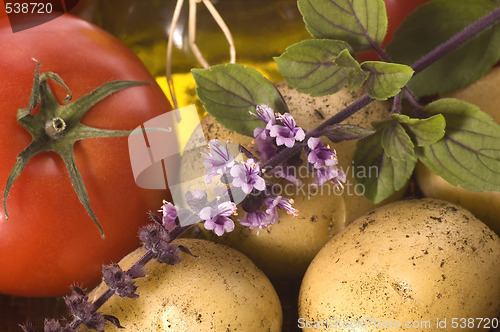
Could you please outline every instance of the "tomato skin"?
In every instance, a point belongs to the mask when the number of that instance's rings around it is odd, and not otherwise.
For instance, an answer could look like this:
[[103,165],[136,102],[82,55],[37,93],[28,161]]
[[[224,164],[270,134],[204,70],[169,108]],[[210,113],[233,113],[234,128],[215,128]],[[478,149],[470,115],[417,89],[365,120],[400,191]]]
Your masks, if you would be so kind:
[[[135,184],[129,158],[127,137],[89,139],[77,142],[74,147],[76,162],[88,191],[91,206],[107,237],[102,239],[98,230],[77,198],[62,159],[53,152],[46,152],[32,158],[11,189],[7,201],[9,220],[5,219],[5,212],[0,208],[0,293],[23,296],[56,296],[69,293],[69,285],[75,284],[82,287],[91,287],[100,282],[102,265],[118,261],[126,254],[139,246],[138,229],[149,221],[147,211],[159,209],[162,199],[168,199],[166,191],[141,189]],[[65,14],[49,22],[21,32],[12,33],[6,17],[0,18],[0,75],[2,82],[0,93],[0,161],[0,184],[3,194],[8,175],[18,155],[31,142],[31,136],[16,120],[17,110],[28,106],[36,65],[32,58],[40,61],[40,73],[51,71],[57,73],[71,90],[75,100],[111,80],[150,81],[149,85],[133,87],[117,92],[95,105],[82,119],[83,124],[99,128],[129,130],[171,109],[164,94],[143,65],[129,49],[105,31],[69,14]],[[60,104],[67,92],[55,84],[50,84]]]
[[[388,21],[388,26],[387,33],[382,44],[382,49],[393,39],[395,30],[399,27],[408,14],[412,12],[419,6],[431,0],[384,0],[386,8]],[[367,51],[365,52],[361,52],[356,56],[359,62],[366,61],[380,61],[381,59],[379,55],[374,51]]]

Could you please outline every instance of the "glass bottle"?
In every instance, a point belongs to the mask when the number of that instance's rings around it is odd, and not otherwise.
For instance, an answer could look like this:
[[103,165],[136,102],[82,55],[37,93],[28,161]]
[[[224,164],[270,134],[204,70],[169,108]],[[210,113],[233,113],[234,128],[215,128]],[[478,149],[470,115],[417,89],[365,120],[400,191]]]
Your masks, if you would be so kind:
[[[248,65],[258,70],[272,81],[282,79],[272,58],[283,53],[286,47],[304,39],[310,38],[298,9],[296,0],[210,0],[227,26],[233,37],[237,63]],[[177,0],[91,0],[79,14],[118,37],[135,52],[169,95],[165,77],[167,45],[172,19]],[[171,71],[179,108],[196,102],[195,85],[190,73],[190,69],[202,67],[190,48],[188,36],[190,0],[184,0],[172,40],[173,45]],[[210,65],[228,63],[230,59],[228,41],[214,18],[202,0],[196,0],[196,37],[195,41],[201,53]]]

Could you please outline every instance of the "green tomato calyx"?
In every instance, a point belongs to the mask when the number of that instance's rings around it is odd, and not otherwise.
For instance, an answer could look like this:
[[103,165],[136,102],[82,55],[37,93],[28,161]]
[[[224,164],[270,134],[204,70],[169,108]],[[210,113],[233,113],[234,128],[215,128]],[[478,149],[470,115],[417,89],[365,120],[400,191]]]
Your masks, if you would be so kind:
[[[58,75],[52,72],[40,73],[40,63],[36,59],[37,65],[28,108],[18,109],[17,120],[32,136],[32,142],[18,155],[17,160],[10,173],[4,190],[3,205],[6,220],[8,216],[6,204],[9,192],[12,186],[32,157],[40,153],[48,151],[54,151],[63,159],[69,174],[74,190],[89,216],[98,228],[104,239],[104,234],[103,230],[92,210],[87,191],[80,173],[77,167],[73,150],[74,143],[82,139],[102,137],[114,137],[130,135],[131,131],[109,130],[85,126],[79,122],[84,114],[96,104],[112,94],[129,87],[147,84],[149,82],[125,81],[115,81],[107,82],[88,94],[71,103],[72,95],[69,89]],[[64,100],[64,106],[58,103],[48,84],[48,78],[66,89],[68,94]],[[38,115],[30,113],[39,105]]]

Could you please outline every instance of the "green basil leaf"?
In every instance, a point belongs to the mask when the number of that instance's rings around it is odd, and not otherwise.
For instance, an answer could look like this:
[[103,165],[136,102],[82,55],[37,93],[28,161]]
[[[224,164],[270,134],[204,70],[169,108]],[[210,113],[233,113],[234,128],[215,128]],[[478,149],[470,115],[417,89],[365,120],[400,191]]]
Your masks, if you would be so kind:
[[343,40],[349,43],[353,48],[355,52],[372,49],[371,43],[381,44],[385,36],[387,29],[387,17],[384,0],[298,0],[298,6],[308,30],[314,38],[321,38]]
[[446,98],[436,101],[426,106],[424,110],[428,115],[442,114],[446,121],[446,129],[444,137],[436,143],[416,149],[419,159],[432,171],[454,185],[458,185],[472,191],[500,191],[500,126],[490,116],[483,112],[476,106],[457,99]]
[[399,114],[392,114],[392,118],[396,119],[406,128],[408,133],[412,136],[413,140],[417,146],[427,146],[436,142],[443,138],[445,133],[446,121],[442,114],[437,114],[431,117],[425,119],[421,119],[411,118],[405,115]]
[[333,142],[336,143],[344,141],[361,139],[371,135],[375,133],[374,131],[360,126],[347,124],[335,124],[324,129],[323,135],[329,139]]
[[[411,65],[421,57],[499,6],[495,0],[434,0],[420,6],[408,16],[396,31],[394,38],[387,46],[386,50],[392,61]],[[500,58],[500,25],[497,24],[492,28],[485,31],[477,37],[456,50],[447,55],[418,74],[409,83],[409,87],[416,96],[433,95],[440,95],[469,85],[487,73]]]
[[408,82],[411,78],[414,72],[409,66],[399,64],[374,61],[366,61],[361,64],[362,69],[369,73],[366,84],[367,94],[371,97],[378,100],[385,100],[396,95]]
[[229,129],[248,136],[253,136],[254,129],[263,125],[261,121],[249,113],[254,112],[257,105],[265,104],[272,108],[275,112],[284,113],[288,111],[286,104],[279,92],[272,83],[256,70],[249,67],[238,64],[227,64],[214,66],[208,69],[193,69],[192,73],[197,85],[197,93],[207,112],[213,116],[220,123],[224,126]]
[[309,94],[312,96],[322,96],[335,93],[343,88],[348,82],[348,74],[351,70],[340,67],[334,61],[343,50],[352,51],[350,45],[342,41],[323,39],[312,39],[303,41],[288,47],[284,53],[275,59],[279,70],[289,85],[300,92]]
[[[377,130],[376,133],[358,141],[356,147],[353,159],[354,164],[356,168],[361,167],[371,172],[355,172],[354,176],[357,183],[362,185],[365,190],[365,197],[375,203],[379,203],[394,193],[394,192],[403,188],[412,174],[416,163],[415,160],[408,159],[408,160],[392,158],[387,154],[382,145],[384,130]],[[377,172],[370,171],[375,167]]]
[[411,139],[408,135],[403,127],[399,122],[393,120],[391,121],[387,121],[382,131],[381,144],[387,156],[394,159],[403,160],[411,160],[416,162],[417,158],[416,158],[414,149],[415,149],[414,145]]
[[347,84],[350,91],[353,91],[364,83],[368,77],[368,74],[363,70],[358,62],[351,54],[347,49],[346,49],[339,53],[338,57],[335,59],[335,63],[339,66],[348,70],[347,80]]

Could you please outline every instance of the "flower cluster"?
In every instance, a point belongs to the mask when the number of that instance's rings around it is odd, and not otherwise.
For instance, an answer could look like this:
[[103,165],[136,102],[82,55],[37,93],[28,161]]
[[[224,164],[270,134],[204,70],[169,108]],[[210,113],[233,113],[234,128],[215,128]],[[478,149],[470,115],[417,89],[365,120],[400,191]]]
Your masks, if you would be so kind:
[[[288,113],[283,114],[275,113],[273,109],[266,105],[257,105],[255,113],[250,113],[266,124],[266,127],[258,127],[254,129],[254,137],[262,163],[267,161],[278,152],[280,146],[285,146],[289,148],[293,147],[296,141],[302,141],[305,137],[305,133],[303,129],[297,126],[292,116]],[[280,120],[283,125],[281,125],[276,121]]]
[[[214,201],[207,200],[207,192],[201,189],[187,192],[185,196],[189,209],[179,208],[168,202],[164,202],[161,211],[163,215],[162,223],[166,230],[176,228],[178,216],[188,217],[193,223],[200,221],[204,224],[205,229],[213,231],[216,235],[221,236],[225,233],[233,231],[235,226],[232,217],[237,215],[237,208],[236,203],[240,203],[244,213],[238,220],[240,224],[251,229],[263,229],[279,221],[278,210],[282,210],[291,215],[298,215],[298,210],[292,206],[294,200],[273,194],[273,184],[266,183],[262,167],[270,158],[283,149],[292,148],[299,142],[302,148],[307,154],[308,167],[316,176],[316,185],[322,185],[329,181],[341,186],[345,179],[345,174],[336,166],[338,162],[335,152],[327,145],[323,144],[320,138],[308,137],[303,129],[297,125],[292,115],[288,113],[282,114],[276,113],[266,105],[258,105],[253,115],[265,123],[265,127],[259,127],[254,130],[254,135],[258,157],[242,147],[248,159],[241,161],[231,152],[228,143],[223,143],[218,140],[211,140],[208,144],[208,150],[202,154],[204,158],[204,165],[207,169],[206,184],[212,184],[215,177],[219,177],[223,187],[214,189],[220,191]],[[270,170],[267,174],[286,179],[296,185],[301,185],[301,181],[295,176],[297,167],[303,163],[299,155],[289,159],[284,166]],[[234,199],[243,196],[241,200]]]
[[310,165],[312,165],[316,175],[316,185],[324,185],[327,181],[331,181],[338,186],[342,186],[342,183],[346,181],[346,174],[340,169],[334,166],[338,165],[338,160],[335,151],[330,149],[328,145],[323,144],[320,138],[310,137],[307,142],[307,147],[308,155],[307,159]]
[[[298,211],[291,206],[293,200],[286,199],[280,196],[273,195],[270,189],[271,184],[267,184],[263,177],[263,171],[260,164],[264,161],[251,156],[245,162],[238,162],[231,154],[227,145],[217,140],[209,141],[210,152],[205,154],[205,166],[209,167],[208,174],[219,174],[229,187],[229,192],[239,190],[246,196],[242,203],[242,207],[245,214],[238,220],[240,224],[251,229],[262,229],[278,222],[278,208],[283,210],[290,214],[297,215]],[[299,140],[306,134],[301,128],[296,127],[292,117],[285,117],[281,119],[286,126],[277,125],[275,117],[264,109],[258,109],[259,115],[270,124],[258,133],[263,137],[272,135],[285,146],[293,146],[292,141]],[[219,236],[234,229],[234,222],[228,217],[236,214],[236,205],[232,202],[224,202],[217,208],[205,208],[200,216],[204,221],[205,228],[213,231]],[[218,222],[214,223],[213,219],[217,218]]]
[[[316,137],[308,137],[303,129],[297,125],[291,114],[287,113],[281,114],[275,113],[273,109],[266,105],[257,105],[255,113],[251,113],[257,118],[265,123],[266,127],[259,127],[254,130],[254,137],[261,160],[265,162],[268,160],[283,148],[291,148],[298,142],[303,142],[305,139],[308,145],[303,148],[307,154],[308,167],[316,174],[316,180],[315,184],[320,186],[324,184],[328,181],[332,181],[337,186],[341,186],[346,179],[346,177],[342,170],[336,167],[338,163],[337,157],[335,151],[330,149],[328,145],[323,144],[320,138]],[[288,167],[283,167],[278,170],[274,171],[273,175],[284,178],[297,185],[300,185],[300,180],[295,177],[293,172],[294,168],[302,163],[299,156],[299,160],[291,160]]]
[[181,245],[171,244],[173,239],[167,229],[162,225],[158,223],[152,223],[141,228],[139,232],[139,237],[143,244],[145,249],[153,255],[159,262],[174,265],[178,264],[181,260],[180,253],[181,251],[192,255],[188,248]]
[[[88,297],[83,290],[74,286],[72,288],[72,294],[64,297],[65,302],[69,309],[75,319],[71,323],[63,322],[53,319],[46,319],[44,323],[44,332],[75,332],[80,324],[84,325],[89,329],[100,331],[104,331],[105,327],[106,321],[110,322],[118,328],[123,328],[116,317],[102,314],[96,311],[93,303],[89,301]],[[32,324],[28,323],[20,326],[23,331],[28,332],[36,332],[38,331]]]
[[233,186],[240,187],[245,194],[251,193],[253,189],[260,191],[265,190],[266,186],[265,180],[260,176],[261,172],[259,165],[251,158],[242,165],[236,165],[232,167],[230,171],[230,175],[234,178],[232,182]]
[[207,176],[207,183],[211,183],[213,177],[218,175],[223,176],[234,166],[235,162],[235,158],[231,154],[228,147],[227,142],[225,145],[221,144],[218,140],[213,140],[209,142],[209,143],[207,152],[203,154],[205,158],[204,166],[208,169]]
[[[241,225],[246,226],[252,229],[257,228],[262,229],[278,221],[278,208],[296,216],[299,212],[291,206],[294,201],[271,194],[270,185],[264,180],[260,162],[255,158],[251,157],[244,161],[239,161],[231,152],[227,142],[223,143],[217,140],[211,140],[208,144],[208,150],[201,155],[205,158],[204,165],[207,169],[206,184],[222,183],[223,187],[213,188],[217,198],[209,202],[207,192],[202,188],[189,191],[185,194],[186,207],[178,207],[169,202],[164,201],[162,208],[158,211],[162,213],[161,224],[165,230],[163,235],[159,230],[155,237],[166,236],[162,241],[160,237],[151,244],[153,252],[157,242],[168,243],[168,232],[175,228],[179,223],[179,219],[187,220],[189,224],[197,222],[203,223],[205,229],[213,231],[216,235],[221,236],[225,233],[233,231],[235,227],[232,217],[237,215],[237,203],[242,203],[244,216],[238,219]],[[299,137],[304,134],[302,129],[297,130],[294,125],[293,119],[288,118],[288,130],[294,135]],[[274,132],[281,132],[281,136],[286,135],[281,130],[270,128]],[[219,177],[220,182],[214,181],[214,177]],[[282,144],[291,145],[285,139]],[[252,204],[247,203],[252,200]]]
[[[275,196],[267,194],[262,202],[261,206],[257,210],[251,211],[246,213],[245,217],[239,220],[240,224],[247,227],[251,229],[262,229],[267,227],[275,223],[279,220],[278,213],[278,208],[283,210],[292,215],[297,216],[299,212],[298,210],[292,207],[293,199],[286,199],[281,196]],[[265,211],[262,210],[264,207]]]
[[135,293],[137,287],[132,279],[140,278],[145,276],[145,270],[140,266],[134,266],[127,271],[123,271],[118,264],[112,264],[107,266],[104,266],[102,270],[103,280],[106,284],[110,290],[120,297],[137,298],[139,295]]
[[88,297],[83,290],[77,287],[72,287],[73,293],[69,295],[64,298],[66,304],[70,310],[74,317],[82,321],[82,323],[88,327],[88,328],[93,329],[100,331],[104,330],[105,322],[105,317],[101,314],[94,311],[93,305],[88,299]]
[[165,228],[166,230],[170,232],[171,231],[177,226],[176,222],[178,215],[178,208],[176,207],[172,204],[171,203],[164,200],[163,202],[162,209],[158,211],[162,213],[163,217],[162,218],[162,224]]
[[[229,217],[237,214],[237,208],[235,203],[230,200],[228,193],[221,190],[221,194],[213,201],[208,200],[207,192],[201,189],[189,191],[184,195],[189,209],[183,208],[178,211],[184,220],[191,220],[190,224],[195,223],[199,221],[203,222],[205,228],[212,231],[216,234],[220,236],[227,232],[231,232],[234,228],[234,222]],[[167,202],[164,204],[171,204]]]

